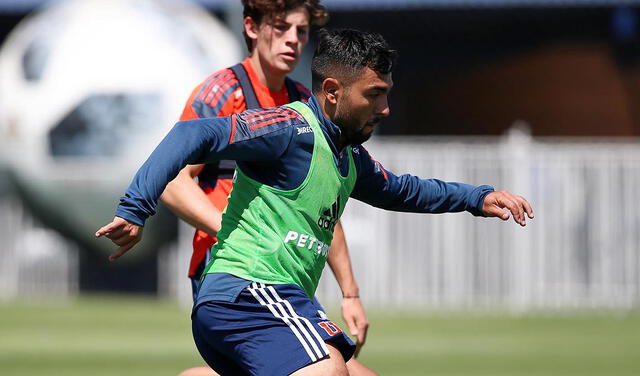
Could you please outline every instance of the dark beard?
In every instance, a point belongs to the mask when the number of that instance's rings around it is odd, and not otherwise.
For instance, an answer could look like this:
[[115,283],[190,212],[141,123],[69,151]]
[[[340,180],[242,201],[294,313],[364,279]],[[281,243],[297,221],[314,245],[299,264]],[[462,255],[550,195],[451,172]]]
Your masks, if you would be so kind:
[[343,147],[344,146],[349,145],[358,145],[363,143],[370,138],[371,134],[366,134],[362,133],[364,126],[359,124],[352,119],[341,119],[340,117],[336,117],[334,122],[340,127],[341,133],[341,137],[344,143]]
[[363,133],[364,126],[358,130],[354,132],[353,132],[346,137],[347,141],[347,144],[352,145],[357,145],[361,144],[365,142],[371,137],[372,133],[366,134]]
[[342,114],[342,111],[337,111],[333,120],[336,125],[338,125],[341,131],[341,137],[345,144],[342,146],[351,145],[358,145],[363,143],[370,138],[372,133],[364,134],[363,132],[365,125],[361,125],[358,121],[354,119],[349,117],[348,114]]

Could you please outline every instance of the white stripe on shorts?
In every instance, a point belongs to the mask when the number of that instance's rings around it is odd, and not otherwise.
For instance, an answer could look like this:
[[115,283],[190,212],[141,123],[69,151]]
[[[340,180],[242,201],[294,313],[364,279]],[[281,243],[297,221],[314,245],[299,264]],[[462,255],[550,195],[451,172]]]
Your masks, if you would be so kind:
[[[328,350],[321,336],[317,332],[308,319],[297,314],[289,302],[280,298],[275,289],[271,286],[267,286],[259,283],[262,289],[261,290],[267,297],[271,303],[275,304],[283,310],[283,314],[291,318],[302,328],[306,338],[312,346],[319,358],[321,358],[329,354]],[[315,341],[304,328],[302,322],[306,324],[310,332],[315,337]],[[287,307],[288,313],[283,309]],[[271,296],[269,296],[268,292],[271,292]]]
[[[329,353],[324,342],[315,329],[307,319],[298,315],[289,302],[280,298],[273,288],[268,287],[261,283],[257,283],[253,282],[249,290],[258,301],[262,305],[268,308],[274,316],[286,323],[298,339],[313,362],[328,355]],[[312,337],[301,321],[304,321],[313,335]],[[273,295],[271,295],[268,290],[270,288]],[[318,342],[314,341],[313,336],[317,339]],[[318,344],[322,349],[318,348]]]
[[307,326],[316,339],[317,342],[320,346],[324,352],[322,356],[329,355],[329,351],[323,339],[317,331],[311,322],[305,317],[299,316],[295,311],[293,307],[290,302],[281,298],[273,287],[268,285],[267,290],[271,292],[277,301],[285,305],[293,316],[298,318],[304,322]]
[[272,313],[276,317],[281,319],[287,324],[303,346],[310,358],[314,362],[318,359],[309,347],[301,335],[295,324],[294,324],[286,317],[280,315],[275,309],[272,305],[264,301],[258,293],[258,288],[255,282],[250,285],[253,286],[248,289],[261,305],[266,306]]
[[[326,347],[321,337],[317,333],[312,326],[308,325],[318,342],[314,341],[313,337],[309,333],[301,321],[305,321],[306,319],[300,316],[291,308],[289,312],[285,309],[287,304],[291,307],[290,302],[280,299],[280,298],[272,287],[269,288],[262,283],[257,283],[258,290],[263,296],[271,307],[277,307],[281,316],[291,320],[305,337],[308,344],[310,344],[314,351],[317,358],[321,358],[329,354],[328,350],[324,354],[320,349],[318,345],[324,350]],[[275,296],[269,294],[269,289],[270,288],[274,291]],[[286,304],[282,303],[286,301]]]

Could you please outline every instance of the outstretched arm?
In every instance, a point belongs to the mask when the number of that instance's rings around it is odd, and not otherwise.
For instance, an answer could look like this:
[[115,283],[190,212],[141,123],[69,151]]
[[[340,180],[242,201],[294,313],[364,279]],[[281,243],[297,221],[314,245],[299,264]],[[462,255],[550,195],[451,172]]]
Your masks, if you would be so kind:
[[156,213],[157,201],[168,183],[173,180],[186,165],[204,163],[217,160],[227,156],[234,148],[235,144],[228,144],[230,129],[230,118],[211,118],[177,123],[151,154],[136,174],[120,202],[115,215],[142,227],[147,218]]
[[[191,225],[206,232],[212,236],[216,236],[221,224],[221,213],[209,200],[193,179],[197,175],[201,165],[189,165],[182,170],[174,180],[170,182],[160,198],[174,213]],[[142,239],[143,227],[116,216],[113,221],[99,229],[95,234],[97,238],[104,236],[120,247],[108,257],[110,261],[114,261],[135,246]]]
[[[247,122],[236,121],[235,117],[240,115],[234,115],[227,118],[210,118],[178,123],[161,142],[137,173],[121,200],[116,211],[116,219],[96,233],[96,236],[106,235],[121,247],[111,258],[115,259],[127,251],[137,243],[141,234],[133,230],[135,226],[142,227],[149,216],[155,214],[158,199],[169,182],[174,179],[186,165],[205,163],[222,159],[239,160],[254,160],[267,161],[278,158],[286,148],[291,138],[291,128],[285,128],[281,131],[254,135],[254,137],[237,142],[239,135],[244,136],[252,130]],[[117,235],[108,236],[113,230],[118,230]],[[126,242],[127,239],[138,239],[135,243]],[[125,220],[128,224],[123,224],[119,219]],[[235,130],[236,138],[232,137],[234,133]],[[124,246],[118,243],[126,243]]]
[[380,163],[372,159],[364,147],[358,146],[356,164],[358,171],[358,179],[351,196],[374,206],[389,210],[430,213],[439,213],[467,211],[477,216],[499,217],[505,220],[509,218],[509,211],[517,223],[523,226],[526,224],[525,213],[533,219],[533,212],[529,203],[523,197],[514,195],[506,191],[495,192],[493,187],[485,185],[479,186],[474,186],[462,183],[445,182],[437,179],[424,179],[408,174],[397,176],[391,172],[384,169]]
[[356,337],[357,340],[356,357],[366,340],[367,332],[369,324],[365,311],[359,296],[359,288],[353,274],[349,253],[341,222],[337,222],[334,231],[334,235],[328,258],[328,263],[342,291],[343,299],[341,306],[342,316],[349,329],[351,335]]

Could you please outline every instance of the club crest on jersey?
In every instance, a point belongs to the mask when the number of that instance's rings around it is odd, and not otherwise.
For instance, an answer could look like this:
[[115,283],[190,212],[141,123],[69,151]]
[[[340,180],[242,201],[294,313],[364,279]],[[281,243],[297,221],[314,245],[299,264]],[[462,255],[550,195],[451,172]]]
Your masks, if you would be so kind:
[[317,222],[318,226],[326,230],[333,231],[336,223],[338,220],[341,207],[340,206],[340,196],[338,196],[336,200],[330,208],[323,210],[321,215]]
[[333,336],[334,336],[342,332],[342,331],[336,324],[331,321],[325,321],[317,323],[319,326],[326,331],[328,335]]

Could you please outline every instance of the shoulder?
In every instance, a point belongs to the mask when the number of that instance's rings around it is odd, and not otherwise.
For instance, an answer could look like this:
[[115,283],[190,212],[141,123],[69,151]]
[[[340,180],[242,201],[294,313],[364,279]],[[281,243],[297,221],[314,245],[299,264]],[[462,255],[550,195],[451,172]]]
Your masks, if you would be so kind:
[[289,78],[292,82],[300,95],[301,100],[305,102],[307,102],[311,95],[311,93],[309,89],[301,83],[297,81],[290,78]]
[[361,169],[362,161],[369,161],[371,158],[369,154],[365,148],[360,145],[352,145],[348,147],[351,148],[351,154],[358,169]]
[[357,163],[361,163],[362,160],[368,161],[372,160],[372,159],[368,151],[361,145],[352,145],[348,147],[352,148],[351,149],[351,153],[354,159]]
[[222,109],[228,101],[234,99],[235,96],[241,95],[239,83],[233,71],[229,68],[225,68],[214,73],[208,77],[201,83],[200,88],[193,97],[191,105],[197,113],[199,117],[212,117],[219,116]]
[[370,173],[379,174],[388,180],[388,175],[386,170],[382,164],[373,158],[367,150],[361,145],[352,145],[352,154],[357,168],[359,172],[365,173],[365,171]]
[[232,131],[231,142],[238,142],[262,136],[279,131],[286,130],[292,130],[299,126],[306,125],[306,121],[300,113],[286,106],[281,106],[270,108],[249,110],[239,114],[232,116]]

